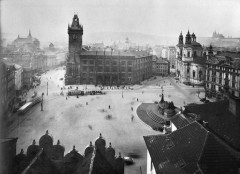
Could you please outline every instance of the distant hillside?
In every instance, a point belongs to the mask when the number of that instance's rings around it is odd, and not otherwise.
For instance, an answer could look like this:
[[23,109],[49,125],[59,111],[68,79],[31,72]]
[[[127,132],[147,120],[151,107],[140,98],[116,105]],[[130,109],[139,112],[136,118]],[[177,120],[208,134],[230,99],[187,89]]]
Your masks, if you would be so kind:
[[83,42],[86,43],[99,42],[110,43],[114,41],[119,41],[124,42],[127,37],[128,37],[131,42],[134,43],[141,45],[149,44],[150,45],[154,45],[158,44],[165,45],[175,45],[177,41],[177,38],[171,37],[164,37],[156,35],[145,34],[141,33],[125,32],[99,32],[95,33],[89,33],[84,35],[83,38]]

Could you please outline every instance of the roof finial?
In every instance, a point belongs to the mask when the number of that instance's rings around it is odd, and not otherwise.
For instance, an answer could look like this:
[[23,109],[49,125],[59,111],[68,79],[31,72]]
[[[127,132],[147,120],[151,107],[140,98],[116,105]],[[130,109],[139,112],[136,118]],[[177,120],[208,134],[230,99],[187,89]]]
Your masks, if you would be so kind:
[[121,152],[119,152],[119,156],[121,159]]
[[47,129],[46,134],[47,136],[49,133]]
[[22,148],[20,154],[24,154],[24,152]]
[[109,147],[111,147],[111,141],[109,144]]
[[99,137],[102,138],[102,135],[101,132]]
[[57,143],[57,145],[60,145],[60,140],[58,140]]
[[75,151],[75,145],[73,145],[73,151]]
[[35,145],[36,143],[35,139],[34,138],[32,145]]
[[92,141],[90,141],[90,146],[92,146]]

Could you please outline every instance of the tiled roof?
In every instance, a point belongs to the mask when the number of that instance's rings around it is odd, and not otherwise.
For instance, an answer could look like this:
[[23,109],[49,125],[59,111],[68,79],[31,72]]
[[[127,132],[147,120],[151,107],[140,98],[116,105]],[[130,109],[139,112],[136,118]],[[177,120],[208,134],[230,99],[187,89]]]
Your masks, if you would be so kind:
[[239,162],[235,157],[227,148],[217,137],[210,133],[209,133],[201,156],[199,162],[199,166],[204,173],[221,173],[234,174],[238,173],[239,163]]
[[161,63],[168,64],[168,61],[163,59],[157,59],[156,63]]
[[239,53],[227,52],[220,52],[222,53],[218,53],[217,56],[225,56],[233,58],[240,58],[240,54]]
[[201,120],[203,120],[208,122],[208,128],[218,136],[225,140],[225,141],[229,143],[234,147],[238,149],[240,149],[240,121],[239,117],[233,115],[228,109],[228,101],[220,101],[218,102],[213,102],[205,104],[201,104],[191,105],[185,106],[186,113],[187,112],[194,113],[198,115],[200,115]]
[[176,116],[175,118],[171,119],[171,121],[177,129],[179,129],[188,125],[190,122],[185,118],[181,115]]
[[208,131],[197,122],[194,122],[170,134],[160,135],[144,136],[144,139],[151,157],[153,163],[157,174],[164,173],[193,173],[199,170],[197,163],[202,151],[206,138]]

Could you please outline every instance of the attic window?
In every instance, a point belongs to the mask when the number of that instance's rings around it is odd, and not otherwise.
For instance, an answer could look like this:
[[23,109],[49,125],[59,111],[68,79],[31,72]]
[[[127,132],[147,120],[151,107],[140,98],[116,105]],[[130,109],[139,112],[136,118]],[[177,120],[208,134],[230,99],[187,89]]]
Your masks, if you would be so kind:
[[172,140],[168,139],[166,139],[166,147],[165,145],[166,149],[172,149],[170,148],[174,147],[174,142],[173,144]]
[[176,163],[174,164],[176,168],[177,167],[182,168],[186,166],[186,164],[184,160],[182,159],[181,159]]

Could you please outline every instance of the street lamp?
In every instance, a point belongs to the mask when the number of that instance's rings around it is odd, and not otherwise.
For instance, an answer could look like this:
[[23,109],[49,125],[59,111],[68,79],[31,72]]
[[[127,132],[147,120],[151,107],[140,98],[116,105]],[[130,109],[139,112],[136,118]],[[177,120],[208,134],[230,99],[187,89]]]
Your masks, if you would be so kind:
[[43,99],[44,93],[42,93],[42,97],[41,106],[41,111],[43,111]]
[[122,99],[123,97],[123,86],[122,88]]

